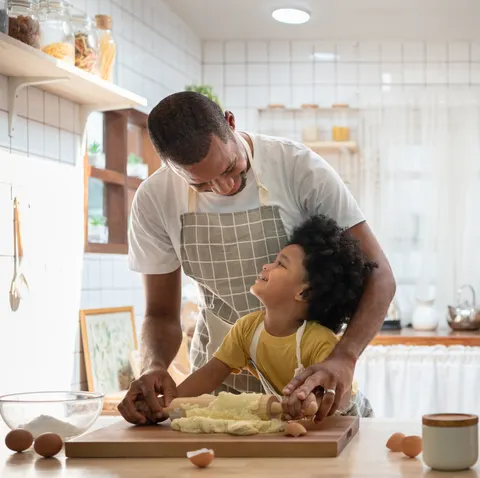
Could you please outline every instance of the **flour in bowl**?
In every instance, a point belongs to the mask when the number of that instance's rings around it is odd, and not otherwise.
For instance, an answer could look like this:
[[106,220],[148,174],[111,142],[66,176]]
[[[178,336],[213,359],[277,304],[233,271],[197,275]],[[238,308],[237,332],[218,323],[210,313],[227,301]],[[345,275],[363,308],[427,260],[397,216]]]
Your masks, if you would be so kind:
[[41,415],[28,423],[19,427],[29,431],[33,436],[35,438],[41,434],[49,432],[58,434],[63,439],[65,439],[80,435],[82,430],[69,423],[57,419],[47,415]]

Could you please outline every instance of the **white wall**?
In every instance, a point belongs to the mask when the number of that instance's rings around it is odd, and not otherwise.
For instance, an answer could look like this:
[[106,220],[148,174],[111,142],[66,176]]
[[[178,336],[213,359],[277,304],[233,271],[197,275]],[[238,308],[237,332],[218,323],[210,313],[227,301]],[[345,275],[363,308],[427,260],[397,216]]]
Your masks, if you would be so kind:
[[[302,140],[302,126],[319,126],[323,141],[331,139],[332,118],[338,121],[340,113],[316,113],[312,110],[291,113],[277,109],[259,113],[258,109],[267,107],[268,103],[279,103],[289,107],[300,107],[302,103],[315,103],[322,107],[330,107],[335,103],[345,103],[364,111],[378,111],[378,106],[416,104],[420,99],[429,97],[446,98],[454,93],[465,94],[466,101],[480,98],[480,43],[467,41],[443,42],[341,41],[206,41],[203,45],[203,82],[213,86],[224,107],[234,111],[238,128]],[[415,283],[422,263],[420,254],[396,250],[396,243],[385,241],[383,245],[389,254],[398,280],[397,294],[405,326],[410,321],[417,294]],[[356,174],[357,182],[361,182],[367,177],[372,181],[366,186],[362,183],[363,193],[358,199],[376,233],[384,232],[375,213],[380,211],[376,194],[377,182],[376,156],[372,155],[361,166],[364,175]],[[358,125],[373,136],[378,129],[367,130],[355,112],[351,112],[344,118],[351,128],[353,139],[357,139]],[[406,201],[402,218],[415,219],[411,213],[418,213],[418,205],[413,201]],[[323,156],[335,167],[341,163],[339,154]],[[354,163],[343,161],[344,169],[349,170],[351,177],[355,177]],[[402,225],[398,234],[403,239],[410,239],[408,230]],[[444,308],[441,308],[440,324],[446,326]],[[406,157],[403,166],[409,174],[411,164]],[[404,191],[411,187],[411,183],[399,183]],[[455,131],[449,130],[450,141],[453,141]],[[448,291],[453,297],[454,285]],[[398,218],[395,211],[389,216]],[[382,215],[388,215],[383,208]]]
[[[236,115],[240,127],[256,130],[259,126],[257,108],[265,107],[270,103],[281,103],[288,107],[298,107],[303,103],[315,103],[326,108],[335,103],[347,103],[353,107],[400,101],[403,91],[412,92],[426,88],[440,91],[450,87],[480,88],[480,44],[465,41],[451,42],[363,42],[296,41],[287,41],[208,41],[203,43],[203,82],[214,86],[225,108],[231,109]],[[290,118],[275,127],[288,136],[300,139],[300,130],[295,127],[294,119]]]
[[[46,389],[87,389],[80,336],[78,312],[80,308],[112,307],[133,304],[137,318],[142,318],[144,308],[140,278],[128,271],[125,256],[83,254],[83,166],[76,153],[80,142],[80,129],[77,105],[33,88],[24,91],[20,97],[17,133],[11,140],[8,135],[7,78],[0,77],[0,291],[0,393]],[[116,81],[122,86],[147,97],[149,110],[163,97],[201,79],[201,44],[188,27],[160,0],[138,2],[118,0],[80,0],[72,2],[90,14],[105,13],[112,15],[114,31],[119,47]],[[8,293],[12,272],[12,184],[14,190],[25,196],[30,207],[25,214],[25,253],[33,257],[34,271],[30,272],[32,293],[16,314],[10,311]],[[23,156],[12,163],[3,156],[8,153]]]

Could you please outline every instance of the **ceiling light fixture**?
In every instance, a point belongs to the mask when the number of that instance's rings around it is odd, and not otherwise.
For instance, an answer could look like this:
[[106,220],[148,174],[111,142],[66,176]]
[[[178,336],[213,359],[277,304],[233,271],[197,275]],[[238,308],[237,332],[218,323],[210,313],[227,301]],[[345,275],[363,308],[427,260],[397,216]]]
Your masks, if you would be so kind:
[[279,22],[283,23],[292,24],[302,24],[308,22],[310,18],[310,14],[306,11],[294,8],[283,8],[281,9],[277,9],[272,13],[272,17]]

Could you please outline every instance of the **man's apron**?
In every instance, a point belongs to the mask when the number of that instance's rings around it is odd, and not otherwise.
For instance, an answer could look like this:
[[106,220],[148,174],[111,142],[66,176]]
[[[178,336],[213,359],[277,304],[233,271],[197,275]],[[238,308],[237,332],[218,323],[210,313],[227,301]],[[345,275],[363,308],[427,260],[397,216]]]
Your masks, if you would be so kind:
[[[258,178],[249,144],[236,133],[238,139],[245,147],[258,189],[260,207],[250,210],[232,213],[196,213],[196,194],[193,189],[189,189],[188,213],[182,214],[181,245],[181,260],[184,273],[196,281],[199,287],[201,298],[200,311],[191,346],[190,357],[193,372],[204,365],[213,355],[234,323],[241,317],[262,308],[261,302],[249,292],[250,288],[258,277],[259,272],[264,264],[273,262],[281,249],[286,246],[288,239],[277,206],[268,206],[268,191]],[[225,380],[223,389],[232,392],[264,392],[260,382],[245,370],[239,374],[231,375]]]

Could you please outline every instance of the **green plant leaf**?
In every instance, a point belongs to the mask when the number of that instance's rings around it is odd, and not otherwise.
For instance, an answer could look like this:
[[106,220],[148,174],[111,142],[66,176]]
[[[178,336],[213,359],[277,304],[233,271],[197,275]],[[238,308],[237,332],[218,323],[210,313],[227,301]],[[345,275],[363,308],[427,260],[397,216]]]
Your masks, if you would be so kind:
[[219,99],[217,95],[213,92],[213,87],[209,85],[200,84],[198,85],[192,84],[188,85],[186,85],[185,90],[188,91],[193,91],[202,94],[208,98],[216,103],[223,109]]

